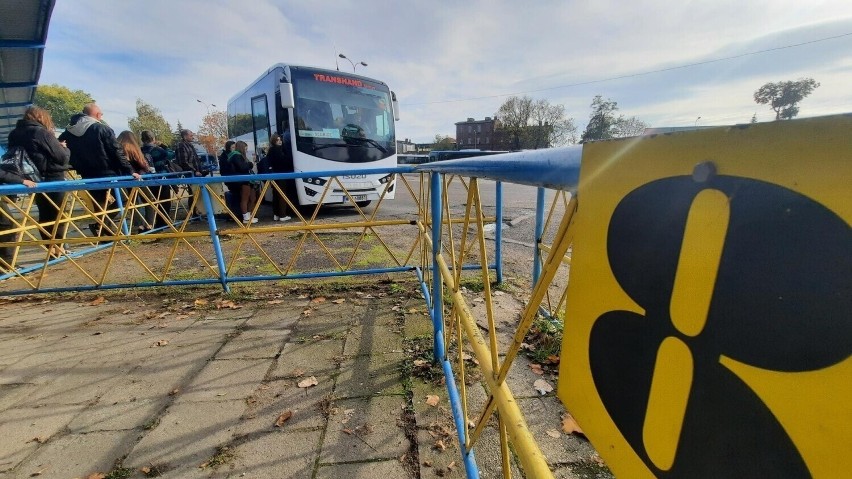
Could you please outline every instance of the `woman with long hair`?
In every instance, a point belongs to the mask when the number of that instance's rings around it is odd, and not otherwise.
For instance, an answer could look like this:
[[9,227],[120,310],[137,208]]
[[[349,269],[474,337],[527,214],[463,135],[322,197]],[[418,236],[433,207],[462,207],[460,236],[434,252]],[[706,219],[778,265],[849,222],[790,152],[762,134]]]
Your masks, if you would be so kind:
[[[125,130],[118,135],[117,140],[124,152],[126,157],[134,172],[141,175],[155,172],[154,166],[150,164],[141,150],[141,145],[135,134],[131,131]],[[145,197],[139,195],[136,201],[137,204],[145,204],[143,211],[144,223],[138,226],[138,231],[141,233],[148,231],[153,228],[156,214],[156,210]],[[150,189],[145,188],[145,193],[149,199],[155,199]]]
[[[247,224],[252,223],[257,223],[258,219],[251,216],[257,201],[256,193],[250,182],[244,181],[245,182],[232,183],[234,186],[239,185],[240,197],[240,207],[243,222]],[[245,175],[252,174],[253,163],[247,160],[247,143],[243,141],[237,141],[234,150],[227,155],[234,175]]]
[[[19,147],[24,149],[38,170],[43,182],[63,181],[69,168],[70,152],[64,144],[59,142],[54,132],[55,127],[49,111],[36,106],[31,106],[26,110],[22,119],[17,122],[15,129],[10,132],[8,139],[8,148]],[[53,226],[44,226],[40,233],[42,239],[56,239],[61,240],[50,246],[49,253],[55,257],[66,253],[63,243],[68,224],[59,220],[61,210],[64,206],[66,192],[47,192],[37,194],[35,200],[39,213],[38,221],[43,225],[52,222]]]
[[[274,133],[271,137],[269,151],[267,156],[272,173],[292,173],[294,170],[292,153],[284,145],[283,139],[278,133]],[[276,184],[284,194],[273,188],[273,221],[287,221],[292,218],[287,215],[288,207],[285,197],[295,204],[299,200],[295,194],[295,180],[275,180]]]

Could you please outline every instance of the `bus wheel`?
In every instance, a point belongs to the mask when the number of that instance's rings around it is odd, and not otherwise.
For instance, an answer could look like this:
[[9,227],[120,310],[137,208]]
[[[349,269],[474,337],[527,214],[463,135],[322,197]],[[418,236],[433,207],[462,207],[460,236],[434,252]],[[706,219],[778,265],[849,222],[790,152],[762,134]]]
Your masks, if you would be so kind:
[[372,201],[368,200],[366,201],[359,201],[355,203],[359,208],[364,208],[370,205]]

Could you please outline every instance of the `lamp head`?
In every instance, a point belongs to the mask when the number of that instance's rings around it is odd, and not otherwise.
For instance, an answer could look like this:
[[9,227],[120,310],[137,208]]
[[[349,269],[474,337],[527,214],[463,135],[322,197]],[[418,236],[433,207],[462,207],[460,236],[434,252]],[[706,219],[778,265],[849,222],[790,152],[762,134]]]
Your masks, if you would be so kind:
[[344,54],[340,53],[338,56],[341,58],[345,59],[347,58]]

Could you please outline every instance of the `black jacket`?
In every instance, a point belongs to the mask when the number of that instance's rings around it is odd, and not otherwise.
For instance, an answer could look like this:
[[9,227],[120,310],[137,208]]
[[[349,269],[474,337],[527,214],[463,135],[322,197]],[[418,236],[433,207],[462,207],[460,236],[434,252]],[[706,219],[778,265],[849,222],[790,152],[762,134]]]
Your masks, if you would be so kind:
[[232,151],[228,158],[230,162],[232,167],[233,175],[243,175],[252,174],[253,163],[247,160],[242,154],[237,151]]
[[195,149],[190,142],[183,140],[177,144],[175,153],[176,155],[175,160],[182,170],[192,172],[197,175],[201,175],[201,162]]
[[133,170],[128,161],[111,128],[89,116],[82,114],[76,114],[71,119],[71,124],[59,137],[59,141],[66,141],[71,153],[71,165],[84,179],[131,175]]
[[61,145],[54,134],[39,123],[34,121],[21,119],[17,123],[15,128],[10,133],[8,139],[9,147],[22,147],[38,169],[43,181],[60,181],[64,179],[65,173],[69,168],[69,150]]
[[293,157],[290,149],[286,149],[282,146],[276,145],[270,148],[267,156],[272,172],[279,173],[290,173],[294,171]]

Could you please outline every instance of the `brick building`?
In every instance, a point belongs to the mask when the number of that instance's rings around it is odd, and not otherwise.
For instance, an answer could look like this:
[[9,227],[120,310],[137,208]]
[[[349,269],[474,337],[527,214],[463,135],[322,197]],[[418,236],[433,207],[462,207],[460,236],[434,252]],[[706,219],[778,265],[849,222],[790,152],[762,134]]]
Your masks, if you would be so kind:
[[469,118],[465,121],[456,123],[456,139],[458,149],[474,149],[489,150],[502,149],[497,147],[500,143],[496,136],[495,132],[499,127],[496,120],[486,116],[484,120],[476,120],[473,118]]

